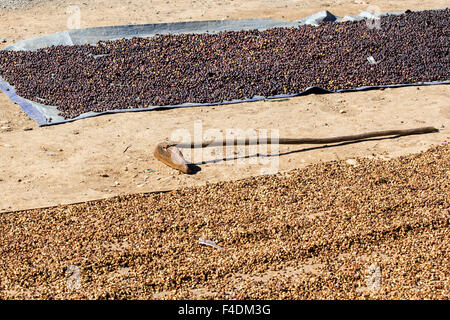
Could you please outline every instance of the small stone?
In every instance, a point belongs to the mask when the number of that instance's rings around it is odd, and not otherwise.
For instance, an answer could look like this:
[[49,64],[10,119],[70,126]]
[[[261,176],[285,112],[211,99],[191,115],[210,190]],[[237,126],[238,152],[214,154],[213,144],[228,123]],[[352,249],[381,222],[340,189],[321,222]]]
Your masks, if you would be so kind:
[[378,63],[375,59],[375,58],[371,56],[366,59],[368,60],[370,64],[378,64]]
[[24,126],[23,131],[30,131],[34,129],[31,127],[25,127]]
[[346,110],[341,109],[340,111],[339,109],[339,113],[343,114],[346,113]]
[[11,131],[11,127],[9,126],[4,126],[0,127],[1,130],[6,132],[7,131]]

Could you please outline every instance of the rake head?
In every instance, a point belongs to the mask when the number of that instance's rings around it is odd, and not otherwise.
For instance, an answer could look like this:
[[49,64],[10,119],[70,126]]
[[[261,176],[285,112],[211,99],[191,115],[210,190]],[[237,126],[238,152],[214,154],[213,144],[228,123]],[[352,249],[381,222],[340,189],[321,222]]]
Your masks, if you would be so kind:
[[154,155],[157,159],[165,164],[186,174],[190,174],[191,170],[188,165],[182,154],[175,144],[164,142],[160,142],[156,147],[154,151]]

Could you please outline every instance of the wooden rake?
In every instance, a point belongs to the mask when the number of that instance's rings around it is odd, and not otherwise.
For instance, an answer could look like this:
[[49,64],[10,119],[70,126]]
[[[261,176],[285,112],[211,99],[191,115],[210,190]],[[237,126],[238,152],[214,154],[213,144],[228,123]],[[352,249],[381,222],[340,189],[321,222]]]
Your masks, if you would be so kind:
[[157,145],[154,151],[155,158],[172,168],[176,169],[186,174],[194,173],[184,158],[179,148],[201,148],[217,146],[273,144],[288,145],[313,144],[327,144],[361,140],[370,138],[388,136],[401,136],[439,132],[438,128],[430,127],[420,127],[411,129],[378,131],[365,133],[355,135],[341,136],[326,138],[281,138],[277,139],[267,138],[264,142],[254,138],[227,140],[215,140],[199,142],[184,143],[166,142],[162,142]]

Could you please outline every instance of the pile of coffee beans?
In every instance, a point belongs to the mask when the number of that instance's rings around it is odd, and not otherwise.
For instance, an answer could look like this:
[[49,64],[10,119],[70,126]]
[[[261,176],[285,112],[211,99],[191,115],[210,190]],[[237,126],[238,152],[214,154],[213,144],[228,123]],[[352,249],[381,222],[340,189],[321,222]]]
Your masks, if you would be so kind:
[[72,118],[89,111],[100,112],[113,109],[140,108],[188,103],[207,103],[250,98],[256,95],[267,96],[300,93],[312,85],[332,91],[368,86],[448,80],[450,75],[450,9],[415,12],[381,17],[377,24],[369,21],[323,22],[318,27],[307,25],[294,28],[275,28],[263,31],[259,30],[198,34],[160,35],[150,38],[135,38],[100,42],[96,45],[54,46],[31,52],[0,52],[0,75],[15,87],[19,95],[37,102],[57,106],[64,118]]
[[[147,195],[129,195],[77,204],[2,214],[0,226],[0,299],[187,299],[198,298],[231,299],[448,299],[450,284],[450,200],[449,196],[450,147],[443,145],[421,153],[389,160],[359,159],[352,165],[342,161],[323,163],[283,173]],[[221,248],[205,245],[199,239],[209,240]]]

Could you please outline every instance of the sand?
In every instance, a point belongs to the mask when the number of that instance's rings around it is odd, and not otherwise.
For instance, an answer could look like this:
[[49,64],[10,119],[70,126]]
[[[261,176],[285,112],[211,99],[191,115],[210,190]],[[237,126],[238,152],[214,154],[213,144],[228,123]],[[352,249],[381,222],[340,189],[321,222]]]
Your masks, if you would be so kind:
[[[11,129],[0,130],[0,212],[58,205],[109,197],[117,195],[176,189],[183,187],[203,185],[209,182],[236,180],[261,174],[267,166],[258,159],[257,163],[229,161],[220,161],[221,157],[208,156],[219,162],[200,165],[201,171],[194,175],[182,175],[155,160],[152,153],[157,143],[171,137],[177,130],[183,129],[193,133],[195,125],[200,125],[204,132],[209,129],[226,130],[231,128],[279,130],[280,137],[322,137],[360,133],[373,130],[402,129],[424,126],[434,126],[440,129],[439,133],[390,139],[379,139],[344,145],[323,147],[311,146],[280,146],[279,171],[285,171],[324,161],[362,157],[385,159],[425,150],[432,144],[440,144],[449,140],[450,98],[450,86],[414,87],[351,93],[303,96],[284,101],[260,102],[214,107],[204,107],[152,112],[108,115],[56,126],[39,128],[20,108],[9,100],[4,93],[0,93],[0,124]],[[79,6],[81,14],[81,27],[217,19],[275,18],[294,20],[325,9],[339,15],[356,14],[376,4],[381,12],[411,9],[429,9],[446,7],[446,1],[378,1],[373,3],[365,1],[317,1],[313,3],[306,1],[225,1],[83,1],[47,1],[23,10],[0,9],[0,38],[7,40],[2,46],[24,39],[67,29],[67,20],[71,15],[65,12],[69,5]],[[154,172],[145,171],[151,168]]]

